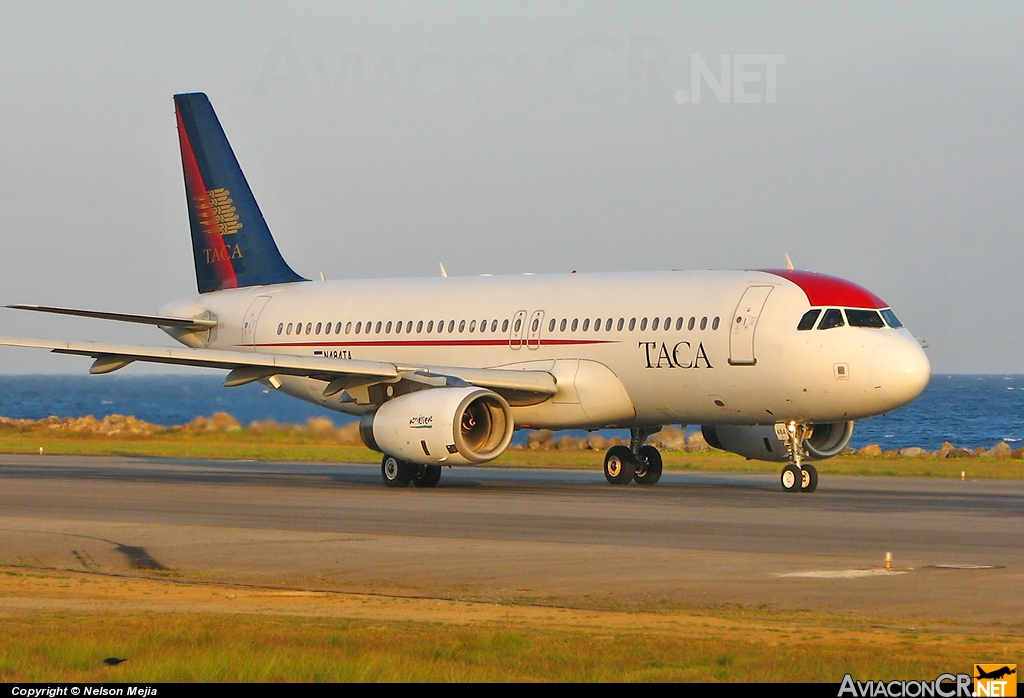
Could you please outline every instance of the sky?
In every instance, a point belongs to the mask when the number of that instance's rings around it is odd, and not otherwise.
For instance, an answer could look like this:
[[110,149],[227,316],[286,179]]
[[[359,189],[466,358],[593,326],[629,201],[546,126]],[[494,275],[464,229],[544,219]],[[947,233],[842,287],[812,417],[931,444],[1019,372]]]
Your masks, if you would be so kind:
[[[935,373],[1024,373],[1021,246],[1024,223],[1024,3],[588,2],[2,3],[0,11],[0,303],[34,303],[149,313],[196,290],[172,98],[177,92],[207,92],[283,254],[300,274],[328,279],[433,276],[442,261],[450,275],[782,267],[787,252],[798,268],[849,278],[882,296],[927,348]],[[1,335],[169,344],[171,340],[154,328],[0,310]],[[19,349],[1,349],[0,373],[85,372],[90,360]],[[166,370],[134,365],[124,371]]]

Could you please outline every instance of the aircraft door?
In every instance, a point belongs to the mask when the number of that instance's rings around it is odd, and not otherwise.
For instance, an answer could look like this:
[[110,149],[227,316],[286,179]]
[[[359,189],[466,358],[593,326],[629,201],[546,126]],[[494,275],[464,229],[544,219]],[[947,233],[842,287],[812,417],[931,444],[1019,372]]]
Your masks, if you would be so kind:
[[255,344],[256,328],[258,320],[262,312],[271,299],[271,296],[260,295],[250,304],[243,322],[242,335],[242,346],[251,351],[255,351]]
[[511,323],[509,341],[510,348],[514,350],[518,350],[522,347],[524,339],[524,335],[526,328],[526,317],[527,311],[521,310],[516,313]]
[[530,321],[528,330],[527,345],[528,349],[535,350],[539,348],[541,341],[541,333],[543,324],[544,314],[544,310],[538,310],[533,313]]
[[754,340],[757,323],[768,296],[772,290],[773,286],[751,286],[744,293],[733,316],[730,334],[730,365],[756,365],[756,359],[754,348]]

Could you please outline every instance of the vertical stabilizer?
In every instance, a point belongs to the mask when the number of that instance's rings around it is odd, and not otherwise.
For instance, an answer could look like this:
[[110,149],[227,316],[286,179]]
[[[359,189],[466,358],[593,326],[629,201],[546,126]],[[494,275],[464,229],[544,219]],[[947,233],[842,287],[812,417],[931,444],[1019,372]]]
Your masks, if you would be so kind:
[[291,269],[281,255],[243,174],[211,104],[204,93],[189,93],[174,96],[198,287],[200,293],[233,288],[300,281],[305,280]]

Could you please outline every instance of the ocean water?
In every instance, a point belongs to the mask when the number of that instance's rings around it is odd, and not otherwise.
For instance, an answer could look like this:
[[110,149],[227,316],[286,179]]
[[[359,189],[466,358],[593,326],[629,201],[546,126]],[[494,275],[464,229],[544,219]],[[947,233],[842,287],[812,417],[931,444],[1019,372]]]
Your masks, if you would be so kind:
[[[312,416],[328,416],[339,426],[353,419],[288,397],[254,384],[228,389],[221,387],[222,375],[204,374],[140,376],[36,375],[0,376],[0,415],[15,418],[41,419],[54,414],[60,417],[105,416],[111,414],[133,415],[148,422],[165,425],[184,424],[198,415],[208,416],[218,411],[227,412],[242,422],[272,419],[282,423],[302,423]],[[945,440],[967,448],[990,447],[1003,439],[1013,445],[1024,439],[1024,375],[935,375],[920,398],[899,410],[857,423],[852,443],[856,447],[876,442],[886,449],[918,446],[935,451]],[[518,432],[515,441],[520,442],[526,437]]]

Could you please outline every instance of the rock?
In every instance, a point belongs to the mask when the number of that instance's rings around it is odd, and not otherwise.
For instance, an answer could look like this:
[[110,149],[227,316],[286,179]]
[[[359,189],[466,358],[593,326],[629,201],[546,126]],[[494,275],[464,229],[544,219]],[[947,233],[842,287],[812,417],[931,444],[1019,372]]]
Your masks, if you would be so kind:
[[956,448],[954,445],[947,441],[945,441],[938,450],[932,454],[937,457],[942,458],[948,457],[948,454]]
[[667,427],[660,432],[654,435],[651,440],[651,444],[663,450],[676,451],[681,451],[686,449],[686,441],[685,432],[679,429]]
[[883,457],[898,457],[901,452],[897,449],[890,449],[892,450],[887,450],[882,453]]
[[558,450],[582,450],[585,446],[585,440],[579,439],[566,435],[558,439],[555,444],[555,448]]
[[975,454],[970,450],[965,448],[955,448],[947,453],[946,458],[967,458],[974,457]]
[[358,421],[354,421],[337,429],[336,434],[337,439],[344,443],[361,443],[361,439]]
[[208,423],[207,428],[211,430],[222,431],[236,431],[241,429],[240,423],[232,416],[224,412],[216,412]]
[[606,439],[599,434],[589,434],[585,440],[586,445],[590,450],[599,451],[604,451],[608,448]]
[[324,435],[333,434],[335,427],[333,421],[329,418],[322,416],[317,417],[310,417],[307,421],[307,429],[314,434],[322,436]]
[[930,455],[930,453],[924,449],[919,447],[908,447],[910,448],[899,449],[899,457],[909,458],[920,457]]
[[882,448],[877,444],[870,444],[860,448],[856,453],[861,456],[870,456],[874,457],[881,456],[883,452]]
[[1021,447],[1012,451],[1012,458],[1017,459],[1024,458],[1024,447]]
[[526,442],[527,448],[535,450],[549,449],[551,445],[551,441],[554,434],[551,430],[541,429],[542,430],[530,431],[526,437]]
[[691,453],[698,452],[707,451],[711,449],[710,445],[706,441],[702,432],[698,431],[687,439],[686,446],[686,451]]
[[1012,448],[1005,442],[1000,442],[990,449],[980,454],[980,457],[989,458],[1010,458],[1012,454]]

